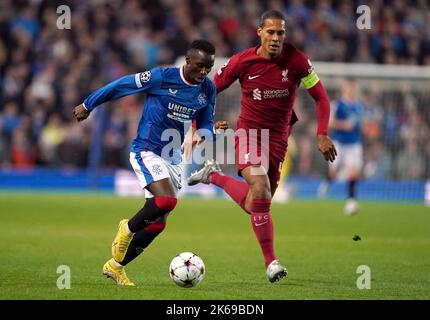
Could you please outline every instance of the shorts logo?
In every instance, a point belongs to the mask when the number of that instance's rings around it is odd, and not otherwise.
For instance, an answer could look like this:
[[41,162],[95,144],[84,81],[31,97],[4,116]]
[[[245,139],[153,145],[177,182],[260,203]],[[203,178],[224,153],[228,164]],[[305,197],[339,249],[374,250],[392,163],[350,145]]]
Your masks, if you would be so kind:
[[151,72],[150,71],[146,71],[140,74],[142,75],[140,77],[142,82],[148,82],[150,80],[151,76]]
[[257,88],[253,90],[253,99],[256,100],[262,100],[261,91]]
[[159,175],[163,172],[161,166],[157,164],[153,166],[152,167],[152,172],[157,175]]

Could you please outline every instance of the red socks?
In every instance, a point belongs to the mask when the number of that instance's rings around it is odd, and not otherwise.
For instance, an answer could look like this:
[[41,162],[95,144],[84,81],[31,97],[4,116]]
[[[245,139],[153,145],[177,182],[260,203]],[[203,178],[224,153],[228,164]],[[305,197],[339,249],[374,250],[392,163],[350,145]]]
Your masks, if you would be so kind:
[[155,233],[159,234],[160,233],[164,230],[166,226],[166,222],[163,222],[157,221],[151,224],[150,224],[143,229],[147,232]]
[[247,183],[238,179],[236,179],[226,175],[220,174],[217,172],[213,172],[210,176],[210,182],[220,187],[240,206],[244,209],[245,202],[249,189],[249,187]]
[[[271,218],[270,211],[271,199],[255,199],[252,201],[251,216],[251,221],[254,232],[262,250],[264,256],[266,268],[275,258],[273,240],[274,236],[273,225]],[[246,211],[244,207],[247,195],[249,191],[249,187],[246,182],[221,174],[217,172],[213,172],[210,176],[210,182],[220,187],[238,204]]]
[[274,251],[273,239],[274,237],[273,224],[271,218],[270,212],[271,199],[254,199],[252,202],[251,217],[251,221],[253,229],[259,243],[264,256],[266,268],[272,261],[276,259]]

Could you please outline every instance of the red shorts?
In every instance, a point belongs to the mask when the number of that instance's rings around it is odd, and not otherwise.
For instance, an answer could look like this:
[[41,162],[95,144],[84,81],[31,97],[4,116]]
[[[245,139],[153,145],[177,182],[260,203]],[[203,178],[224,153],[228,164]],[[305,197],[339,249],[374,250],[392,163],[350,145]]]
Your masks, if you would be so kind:
[[289,129],[287,133],[275,133],[271,132],[267,129],[257,129],[251,128],[245,123],[239,119],[235,136],[235,142],[236,164],[240,175],[241,175],[241,171],[247,167],[255,165],[257,166],[261,165],[266,170],[270,183],[272,192],[278,187],[281,169],[287,149],[288,143],[288,137],[291,131]]

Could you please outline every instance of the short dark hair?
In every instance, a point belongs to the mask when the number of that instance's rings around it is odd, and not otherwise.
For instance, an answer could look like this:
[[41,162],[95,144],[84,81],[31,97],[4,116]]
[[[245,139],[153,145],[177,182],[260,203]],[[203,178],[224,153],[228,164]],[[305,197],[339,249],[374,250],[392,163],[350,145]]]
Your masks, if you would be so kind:
[[263,27],[264,23],[266,19],[271,19],[275,18],[276,19],[280,19],[285,21],[285,17],[280,11],[274,10],[268,10],[261,15],[259,22],[259,27]]
[[210,55],[214,55],[215,53],[215,47],[210,42],[206,40],[201,39],[199,40],[194,40],[191,44],[188,49],[188,51],[195,50],[199,50],[204,52]]

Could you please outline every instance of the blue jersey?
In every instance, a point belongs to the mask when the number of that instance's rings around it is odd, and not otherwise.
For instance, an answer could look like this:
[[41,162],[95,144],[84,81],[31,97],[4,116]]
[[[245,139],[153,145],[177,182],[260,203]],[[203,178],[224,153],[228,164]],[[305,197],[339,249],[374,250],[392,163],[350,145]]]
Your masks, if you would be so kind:
[[348,120],[352,121],[354,125],[352,130],[350,131],[336,130],[338,129],[333,130],[332,135],[332,139],[344,144],[352,144],[361,142],[361,119],[364,111],[364,107],[362,103],[358,101],[352,103],[348,103],[341,99],[336,102],[333,110],[334,118],[337,120],[343,121]]
[[[213,133],[215,105],[216,97],[216,89],[212,81],[206,77],[202,84],[191,84],[187,82],[183,74],[183,68],[162,68],[158,67],[144,72],[125,76],[108,84],[89,95],[84,101],[85,107],[90,111],[102,103],[125,96],[141,92],[147,93],[147,97],[139,124],[136,137],[132,140],[131,152],[151,151],[174,164],[181,162],[181,146],[183,142],[185,133],[194,118],[198,129],[206,129]],[[180,139],[173,138],[171,129],[176,130],[179,134]],[[170,149],[168,157],[166,157],[164,148],[166,146]]]

